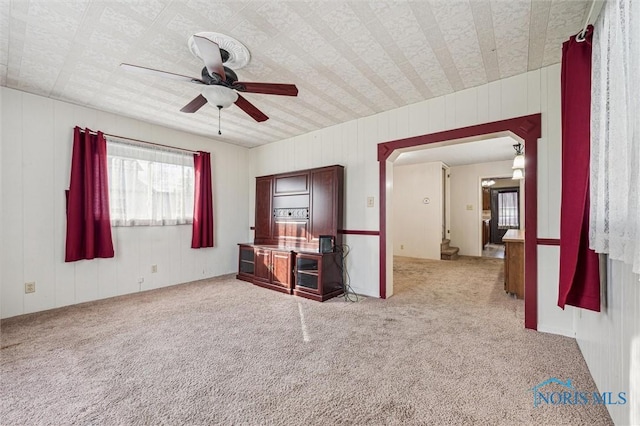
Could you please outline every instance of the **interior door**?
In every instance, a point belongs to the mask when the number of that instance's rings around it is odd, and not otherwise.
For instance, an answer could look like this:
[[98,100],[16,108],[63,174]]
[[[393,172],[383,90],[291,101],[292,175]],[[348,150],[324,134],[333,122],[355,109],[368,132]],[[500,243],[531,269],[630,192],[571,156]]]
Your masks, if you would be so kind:
[[502,239],[507,230],[512,229],[519,229],[520,225],[519,196],[519,187],[502,188],[491,189],[491,219],[490,224],[491,228],[490,237],[491,244],[503,244]]

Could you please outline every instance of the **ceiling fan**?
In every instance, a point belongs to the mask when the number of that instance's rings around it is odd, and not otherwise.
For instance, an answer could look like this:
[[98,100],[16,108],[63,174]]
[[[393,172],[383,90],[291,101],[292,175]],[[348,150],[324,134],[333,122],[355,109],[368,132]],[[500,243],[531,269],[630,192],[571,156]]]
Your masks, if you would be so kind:
[[[236,40],[218,33],[199,33],[194,35],[188,40],[192,53],[202,59],[205,65],[201,73],[201,78],[191,77],[141,66],[123,63],[119,64],[124,70],[203,85],[202,92],[179,111],[187,113],[193,113],[197,111],[208,102],[217,107],[219,111],[234,104],[258,122],[265,121],[270,118],[237,92],[292,96],[297,96],[298,90],[294,84],[285,84],[250,82],[241,82],[234,71],[224,64],[236,64],[238,69],[248,63],[249,53],[247,49]],[[214,39],[225,45],[228,49],[222,48]],[[244,56],[238,60],[238,51]]]

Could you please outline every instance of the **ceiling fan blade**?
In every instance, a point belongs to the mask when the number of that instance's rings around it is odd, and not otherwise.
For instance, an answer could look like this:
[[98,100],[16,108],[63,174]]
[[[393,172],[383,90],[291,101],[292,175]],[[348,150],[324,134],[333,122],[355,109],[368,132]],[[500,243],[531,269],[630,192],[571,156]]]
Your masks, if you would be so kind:
[[182,81],[197,83],[202,84],[207,84],[200,79],[196,78],[173,73],[158,70],[140,66],[123,63],[119,64],[122,69],[128,71],[146,75],[150,75]]
[[209,74],[213,77],[214,72],[220,77],[222,81],[226,80],[225,72],[219,46],[214,42],[206,38],[200,36],[194,35],[194,41],[200,53]]
[[258,83],[250,82],[235,82],[234,87],[238,90],[243,92],[290,96],[297,96],[298,92],[297,87],[293,84]]
[[186,105],[179,111],[187,113],[193,113],[197,111],[203,106],[207,103],[207,99],[202,95],[199,95]]
[[243,97],[240,95],[238,95],[238,99],[234,103],[255,120],[258,122],[262,122],[268,120],[269,117],[267,116],[256,107]]

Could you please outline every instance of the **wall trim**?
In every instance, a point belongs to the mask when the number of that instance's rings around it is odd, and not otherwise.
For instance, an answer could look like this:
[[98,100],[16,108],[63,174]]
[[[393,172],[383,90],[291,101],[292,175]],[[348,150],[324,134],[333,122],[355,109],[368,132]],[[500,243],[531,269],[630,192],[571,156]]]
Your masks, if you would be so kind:
[[379,213],[380,217],[379,264],[380,271],[379,292],[382,299],[386,298],[387,274],[387,255],[386,246],[387,242],[386,191],[386,164],[389,158],[396,150],[435,143],[468,138],[472,139],[484,135],[509,133],[523,139],[526,148],[525,181],[525,208],[527,212],[525,219],[525,229],[530,238],[525,238],[525,327],[531,329],[537,329],[537,143],[541,135],[541,113],[529,115],[412,137],[390,141],[378,144],[379,180]]
[[560,246],[560,239],[542,238],[537,238],[537,243],[538,245],[555,246]]
[[340,234],[347,235],[362,235],[375,236],[379,236],[380,232],[379,231],[367,230],[348,230],[342,229],[344,230],[338,230],[339,235]]

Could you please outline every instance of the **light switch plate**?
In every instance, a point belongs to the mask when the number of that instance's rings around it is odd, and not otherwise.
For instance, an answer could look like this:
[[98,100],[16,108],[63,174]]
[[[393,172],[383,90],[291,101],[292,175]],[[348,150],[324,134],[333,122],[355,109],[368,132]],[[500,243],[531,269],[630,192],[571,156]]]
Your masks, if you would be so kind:
[[367,197],[367,207],[374,207],[374,202],[375,198],[373,197]]

